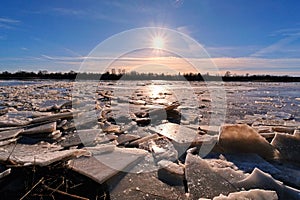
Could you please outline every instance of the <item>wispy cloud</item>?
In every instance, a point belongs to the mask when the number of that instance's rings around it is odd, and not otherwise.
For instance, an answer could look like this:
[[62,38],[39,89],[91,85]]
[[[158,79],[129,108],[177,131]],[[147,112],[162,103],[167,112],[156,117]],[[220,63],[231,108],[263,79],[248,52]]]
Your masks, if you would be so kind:
[[0,57],[0,61],[29,61],[42,60],[42,59],[35,57]]
[[226,71],[231,71],[238,74],[252,73],[253,74],[271,74],[294,75],[300,75],[300,58],[266,58],[244,57],[238,58],[224,57],[218,58],[212,58],[212,60],[218,67],[220,71],[224,73]]
[[68,48],[64,47],[63,48],[66,52],[71,54],[73,56],[77,56],[82,57],[82,55]]
[[103,14],[103,12],[99,12],[99,10],[95,10],[94,8],[76,9],[65,8],[61,7],[55,7],[51,8],[47,8],[39,10],[30,11],[26,11],[26,13],[32,14],[43,15],[58,15],[68,17],[66,16],[72,17],[76,17],[80,19],[85,19],[102,20],[112,22],[123,23],[127,22],[125,23],[129,22],[123,18],[120,18],[112,16],[108,14]]
[[18,23],[21,21],[17,20],[8,18],[0,18],[0,22],[7,23]]
[[0,18],[0,28],[9,29],[15,28],[16,24],[20,23],[20,21],[18,20],[13,19],[9,18]]
[[24,11],[25,13],[32,14],[50,14],[61,15],[78,16],[85,15],[86,13],[86,11],[82,10],[74,9],[59,7],[55,7],[49,8],[50,7],[38,10],[30,10]]
[[42,59],[46,59],[54,61],[82,61],[88,57],[76,56],[51,56],[43,54],[41,56]]
[[83,10],[79,10],[66,8],[56,7],[57,8],[52,8],[51,11],[58,14],[62,15],[66,15],[77,16],[86,15],[87,13]]
[[158,4],[154,4],[153,1],[151,5],[146,5],[146,3],[144,2],[129,3],[124,1],[105,1],[105,4],[111,7],[112,7],[130,12],[147,14],[152,13],[150,14],[156,13],[161,6],[161,3],[165,3],[162,1]]
[[190,35],[194,32],[196,32],[191,30],[197,30],[195,28],[191,26],[186,25],[184,26],[180,26],[176,28],[176,30],[187,35]]
[[101,20],[109,22],[122,24],[126,24],[131,21],[124,18],[113,16],[101,13],[100,13],[97,11],[92,11],[88,14],[87,18],[88,16],[91,19],[97,20]]
[[287,29],[283,29],[277,30],[270,34],[270,36],[288,36],[299,35],[300,31],[300,28],[285,28]]
[[298,34],[292,35],[284,38],[271,45],[261,49],[253,54],[250,55],[253,57],[262,57],[267,56],[272,53],[274,53],[281,49],[286,48],[287,45],[300,38],[300,31]]
[[283,37],[276,42],[266,47],[265,47],[250,55],[252,57],[262,57],[269,56],[277,52],[281,52],[282,54],[282,49],[286,49],[287,50],[290,48],[287,46],[294,42],[300,38],[300,28],[289,28],[287,29],[282,29],[275,31],[270,35],[272,36],[276,36]]
[[261,47],[254,45],[248,45],[246,46],[205,46],[206,51],[208,52],[211,57],[244,57],[249,55],[252,54],[260,49]]

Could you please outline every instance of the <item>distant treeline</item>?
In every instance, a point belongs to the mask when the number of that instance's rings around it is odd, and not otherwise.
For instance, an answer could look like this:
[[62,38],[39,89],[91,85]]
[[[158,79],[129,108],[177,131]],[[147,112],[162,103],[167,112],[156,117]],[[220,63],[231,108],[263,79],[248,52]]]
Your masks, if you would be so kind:
[[50,79],[61,80],[65,79],[70,80],[80,79],[81,80],[134,80],[176,80],[199,81],[226,81],[247,82],[251,81],[264,82],[300,82],[300,77],[281,76],[265,75],[232,75],[228,72],[223,76],[195,73],[187,73],[174,75],[170,75],[162,73],[161,74],[149,73],[142,73],[134,72],[119,74],[111,73],[107,72],[103,74],[89,73],[77,73],[73,71],[68,72],[64,73],[60,72],[55,72],[39,71],[38,73],[32,72],[20,71],[12,73],[6,71],[1,73],[0,74],[0,79],[3,80],[13,80],[11,79],[20,80],[45,79]]

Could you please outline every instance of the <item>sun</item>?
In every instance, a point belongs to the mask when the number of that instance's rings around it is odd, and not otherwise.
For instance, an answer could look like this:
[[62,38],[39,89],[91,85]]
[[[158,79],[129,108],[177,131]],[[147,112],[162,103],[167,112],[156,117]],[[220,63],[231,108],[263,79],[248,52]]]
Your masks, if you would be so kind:
[[153,47],[156,49],[162,49],[164,46],[165,41],[164,40],[162,37],[154,37],[153,40]]

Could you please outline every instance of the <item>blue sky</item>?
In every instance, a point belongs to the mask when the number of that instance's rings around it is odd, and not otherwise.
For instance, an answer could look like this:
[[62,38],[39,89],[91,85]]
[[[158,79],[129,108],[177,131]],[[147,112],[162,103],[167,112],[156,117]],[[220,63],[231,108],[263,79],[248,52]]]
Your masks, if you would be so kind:
[[89,54],[99,43],[116,34],[131,29],[152,26],[164,27],[182,32],[193,38],[203,46],[219,69],[221,74],[228,70],[238,74],[257,74],[300,75],[300,1],[258,0],[171,0],[110,1],[84,0],[19,1],[12,0],[10,1],[2,1],[0,9],[0,71],[16,71],[20,70],[35,71],[41,70],[56,71],[63,71],[78,70],[83,58]]

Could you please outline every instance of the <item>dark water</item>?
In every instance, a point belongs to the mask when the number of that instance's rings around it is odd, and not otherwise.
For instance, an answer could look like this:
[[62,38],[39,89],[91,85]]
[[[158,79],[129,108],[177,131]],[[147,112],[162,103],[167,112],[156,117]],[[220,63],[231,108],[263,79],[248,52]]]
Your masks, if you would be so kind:
[[12,80],[7,80],[9,81],[5,80],[6,81],[1,80],[0,83],[0,87],[3,86],[11,86],[24,85],[28,85],[35,84],[38,82],[34,81],[28,81]]

